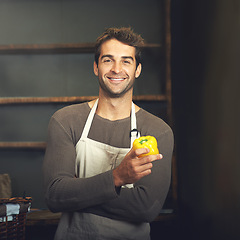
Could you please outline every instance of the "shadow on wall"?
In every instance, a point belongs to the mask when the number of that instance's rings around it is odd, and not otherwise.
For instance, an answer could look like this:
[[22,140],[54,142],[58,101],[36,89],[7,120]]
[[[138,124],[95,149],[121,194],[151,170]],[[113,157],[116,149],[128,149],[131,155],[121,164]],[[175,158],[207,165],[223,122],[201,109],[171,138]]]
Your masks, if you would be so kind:
[[175,134],[177,146],[179,185],[179,199],[180,203],[182,232],[192,232],[188,239],[231,240],[240,239],[240,210],[239,206],[240,200],[240,173],[239,149],[240,141],[240,108],[239,104],[240,74],[240,24],[240,2],[233,0],[202,1],[192,0],[173,1],[172,5],[173,9],[172,16],[173,45],[172,50],[173,57],[172,62],[173,98],[176,126]]

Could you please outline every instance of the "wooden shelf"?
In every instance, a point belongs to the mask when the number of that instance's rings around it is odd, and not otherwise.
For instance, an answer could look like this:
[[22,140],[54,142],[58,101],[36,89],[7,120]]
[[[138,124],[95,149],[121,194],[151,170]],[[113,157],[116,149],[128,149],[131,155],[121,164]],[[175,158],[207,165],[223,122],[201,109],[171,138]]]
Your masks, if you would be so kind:
[[[95,98],[96,100],[97,96],[71,96],[69,97],[14,97],[8,98],[10,97],[4,98],[0,98],[0,105],[19,104],[26,104],[45,103],[76,103],[94,100]],[[166,101],[167,99],[168,98],[164,95],[137,95],[133,97],[134,102],[135,101]]]
[[0,142],[0,149],[34,149],[45,150],[46,146],[46,143],[44,142]]
[[32,211],[28,213],[27,212],[26,222],[26,226],[34,226],[38,225],[42,226],[51,225],[57,225],[61,216],[61,213],[52,213],[51,211],[47,210],[35,210],[37,211]]
[[[0,98],[0,105],[26,104],[32,104],[53,103],[77,103],[94,100],[98,97],[96,96],[73,96],[69,97],[24,97],[4,98]],[[0,149],[30,149],[41,150],[45,150],[46,146],[46,142],[0,142]],[[167,97],[164,95],[137,95],[133,97],[134,102],[135,101],[167,101]]]
[[[26,223],[26,226],[41,226],[54,225],[58,225],[60,218],[62,213],[52,213],[51,211],[47,210],[37,210],[27,213]],[[153,221],[167,221],[165,220],[171,221],[176,219],[176,214],[172,213],[170,214],[161,214]]]
[[[95,44],[93,43],[60,43],[56,44],[16,44],[4,45],[0,45],[0,54],[49,54],[70,53],[93,53]],[[162,44],[158,44],[150,43],[144,45],[143,48],[160,48]]]

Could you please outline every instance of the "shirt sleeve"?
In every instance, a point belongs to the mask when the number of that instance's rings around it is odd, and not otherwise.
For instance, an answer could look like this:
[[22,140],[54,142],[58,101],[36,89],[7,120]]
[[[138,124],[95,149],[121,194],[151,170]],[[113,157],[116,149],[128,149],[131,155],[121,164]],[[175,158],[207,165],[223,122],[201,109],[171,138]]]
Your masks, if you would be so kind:
[[119,220],[139,222],[150,222],[154,220],[158,215],[164,203],[169,189],[171,178],[171,167],[173,147],[174,142],[172,130],[170,128],[162,134],[158,138],[157,136],[159,150],[163,155],[163,159],[155,161],[153,163],[152,173],[138,181],[133,188],[122,188],[118,197],[114,199],[110,200],[105,203],[95,207],[86,209],[85,211],[111,218]]
[[70,132],[58,121],[53,116],[49,122],[48,133],[47,146],[43,163],[43,174],[46,204],[52,212],[65,211],[79,211],[82,209],[100,204],[115,199],[118,195],[115,189],[113,179],[112,172],[110,171],[85,179],[75,177],[75,164],[76,152],[74,142]]

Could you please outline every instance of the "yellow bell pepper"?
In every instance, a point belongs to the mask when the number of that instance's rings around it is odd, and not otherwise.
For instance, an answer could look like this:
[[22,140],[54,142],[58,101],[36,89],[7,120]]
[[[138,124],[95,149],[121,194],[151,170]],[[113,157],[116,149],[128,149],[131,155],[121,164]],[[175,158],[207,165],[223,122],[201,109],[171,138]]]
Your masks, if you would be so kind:
[[137,157],[141,157],[149,155],[159,154],[159,151],[157,145],[157,141],[155,137],[151,136],[142,136],[142,137],[135,139],[133,143],[133,149],[135,150],[141,148],[148,148],[150,150],[149,153],[145,154],[142,154]]

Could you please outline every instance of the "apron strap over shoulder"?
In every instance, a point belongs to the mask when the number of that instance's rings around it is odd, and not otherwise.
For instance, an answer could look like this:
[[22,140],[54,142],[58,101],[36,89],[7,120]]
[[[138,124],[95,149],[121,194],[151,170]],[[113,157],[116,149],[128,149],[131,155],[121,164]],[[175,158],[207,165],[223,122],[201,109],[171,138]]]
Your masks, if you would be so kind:
[[85,125],[82,133],[81,138],[87,138],[92,122],[97,108],[98,103],[98,99],[97,99],[92,108],[89,114]]
[[[138,130],[137,129],[136,116],[135,111],[135,107],[134,103],[132,103],[131,116],[131,129],[130,136],[131,140],[131,144],[130,148],[131,146],[132,148],[133,142],[136,138],[140,137],[140,134]],[[98,103],[98,99],[97,99],[94,104],[90,112],[83,130],[81,137],[81,139],[83,138],[87,138],[92,122],[97,108]]]

